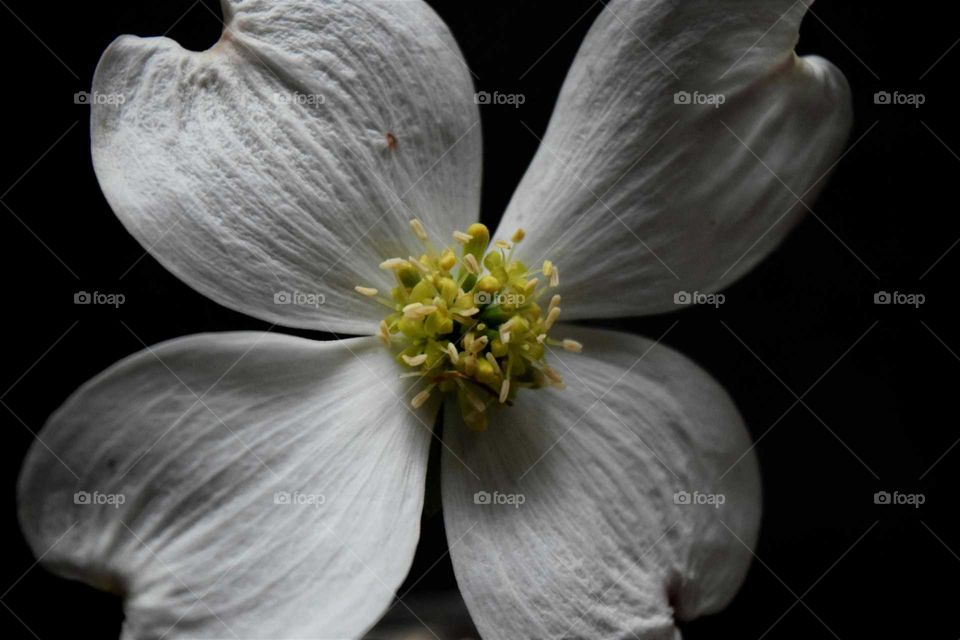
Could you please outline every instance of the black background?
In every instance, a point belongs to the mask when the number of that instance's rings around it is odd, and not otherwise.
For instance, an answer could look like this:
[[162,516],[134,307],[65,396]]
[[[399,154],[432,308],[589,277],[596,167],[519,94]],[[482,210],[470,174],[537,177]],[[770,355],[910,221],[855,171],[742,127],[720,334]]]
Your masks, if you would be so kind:
[[[703,364],[734,396],[754,436],[764,479],[764,518],[757,556],[745,585],[726,612],[683,626],[686,638],[956,638],[960,531],[955,514],[958,463],[956,398],[960,367],[960,332],[956,323],[954,274],[960,264],[960,225],[956,204],[960,143],[956,117],[960,27],[942,12],[951,3],[819,1],[802,26],[800,52],[821,54],[841,67],[853,86],[856,120],[849,150],[814,208],[821,221],[809,216],[774,255],[727,291],[726,305],[607,324],[654,337],[679,321],[664,341]],[[220,37],[219,6],[206,0],[109,0],[63,3],[2,0],[4,167],[0,177],[5,334],[0,414],[4,430],[0,510],[5,539],[0,618],[5,637],[116,637],[121,617],[120,601],[37,568],[15,522],[15,482],[25,450],[45,419],[79,384],[122,357],[162,340],[203,331],[269,328],[205,299],[169,274],[129,236],[107,206],[91,168],[87,106],[73,104],[73,93],[88,89],[100,53],[118,34],[167,35],[192,50],[206,49]],[[485,222],[494,226],[538,144],[523,123],[542,136],[569,63],[602,4],[517,1],[432,3],[458,38],[479,90],[525,94],[523,107],[483,106]],[[440,516],[428,518],[409,585],[441,558],[416,586],[417,591],[454,587]],[[123,292],[128,302],[120,309],[72,304],[76,290]],[[880,490],[924,493],[927,502],[919,508],[874,505],[873,493]],[[872,299],[878,290],[925,294],[923,307],[877,306]],[[925,94],[923,107],[875,105],[874,92],[882,90]]]

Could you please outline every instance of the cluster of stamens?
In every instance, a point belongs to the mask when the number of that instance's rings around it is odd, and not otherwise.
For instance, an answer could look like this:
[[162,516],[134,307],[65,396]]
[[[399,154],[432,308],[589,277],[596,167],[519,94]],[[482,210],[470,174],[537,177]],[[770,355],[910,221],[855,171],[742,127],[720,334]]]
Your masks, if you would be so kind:
[[415,408],[422,406],[435,390],[455,394],[466,425],[481,432],[487,426],[490,407],[511,404],[521,388],[537,389],[547,386],[563,387],[562,377],[545,362],[546,347],[555,345],[578,353],[583,347],[574,340],[552,340],[547,336],[560,314],[560,296],[554,294],[543,308],[545,295],[559,284],[559,269],[549,261],[544,261],[541,268],[532,272],[514,256],[515,246],[524,239],[524,230],[518,230],[509,241],[496,241],[491,248],[488,227],[476,222],[464,232],[454,232],[453,239],[461,245],[459,258],[451,247],[437,251],[419,220],[412,220],[411,228],[425,249],[419,257],[390,258],[379,265],[393,274],[396,284],[387,298],[374,288],[358,286],[356,291],[391,309],[380,325],[379,338],[389,347],[399,347],[398,362],[412,370],[402,377],[420,377],[426,385],[410,401]]

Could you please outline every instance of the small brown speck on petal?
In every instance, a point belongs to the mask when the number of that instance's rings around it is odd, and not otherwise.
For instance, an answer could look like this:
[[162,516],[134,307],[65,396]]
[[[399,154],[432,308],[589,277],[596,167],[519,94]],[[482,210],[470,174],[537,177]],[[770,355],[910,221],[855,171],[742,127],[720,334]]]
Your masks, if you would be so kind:
[[392,151],[397,149],[398,141],[396,136],[390,132],[386,132],[386,140],[388,149]]

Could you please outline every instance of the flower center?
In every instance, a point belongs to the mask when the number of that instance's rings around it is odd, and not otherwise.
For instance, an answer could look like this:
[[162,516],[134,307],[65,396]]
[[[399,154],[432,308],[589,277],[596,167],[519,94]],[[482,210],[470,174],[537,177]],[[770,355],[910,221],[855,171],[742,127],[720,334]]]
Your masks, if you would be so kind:
[[545,362],[548,346],[558,346],[577,353],[583,348],[576,340],[552,340],[547,336],[560,314],[560,296],[555,294],[545,301],[547,294],[559,284],[559,269],[548,260],[535,272],[514,257],[515,246],[524,239],[524,230],[518,230],[509,241],[496,241],[491,248],[489,228],[477,222],[463,232],[454,232],[453,239],[461,245],[459,255],[449,247],[437,251],[419,220],[412,220],[411,228],[425,249],[419,257],[390,258],[379,265],[392,273],[397,282],[388,299],[373,288],[358,286],[355,290],[387,307],[391,311],[380,324],[379,336],[386,346],[400,349],[396,360],[412,370],[401,377],[421,378],[426,385],[410,401],[415,408],[422,406],[434,390],[455,394],[465,422],[472,430],[485,430],[491,407],[511,405],[520,389],[537,389],[549,386],[563,388],[563,378]]

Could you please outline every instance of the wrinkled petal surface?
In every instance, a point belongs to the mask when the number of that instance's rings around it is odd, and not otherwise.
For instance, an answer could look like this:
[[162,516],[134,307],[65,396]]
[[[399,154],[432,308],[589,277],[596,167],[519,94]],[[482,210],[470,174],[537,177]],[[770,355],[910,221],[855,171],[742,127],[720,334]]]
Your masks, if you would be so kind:
[[105,51],[95,75],[92,120],[92,148],[95,170],[106,198],[124,225],[156,259],[190,286],[227,307],[282,325],[351,334],[372,334],[380,319],[375,307],[352,291],[354,286],[383,287],[392,281],[376,266],[387,257],[408,256],[419,248],[408,226],[410,218],[421,217],[429,232],[446,237],[478,218],[481,151],[479,117],[468,70],[448,29],[423,1],[228,0],[224,7],[226,22],[222,39],[208,51],[191,53],[167,38],[120,37]]
[[18,487],[19,516],[26,539],[43,565],[52,571],[125,596],[124,638],[337,638],[358,636],[377,621],[409,569],[419,533],[430,425],[437,409],[409,412],[400,398],[405,390],[393,371],[390,357],[373,338],[324,343],[270,334],[228,333],[191,336],[164,343],[126,358],[85,384],[52,416],[27,455]]
[[587,36],[567,78],[542,144],[509,206],[501,225],[505,235],[522,226],[530,233],[518,254],[534,265],[548,257],[561,267],[565,319],[631,316],[674,310],[676,293],[709,293],[729,285],[775,248],[806,211],[799,198],[811,204],[846,142],[852,119],[849,87],[840,71],[823,58],[793,54],[806,3],[793,0],[616,0],[609,2]]
[[[448,408],[444,430],[443,505],[451,555],[461,591],[484,639],[532,638],[669,639],[680,637],[674,622],[717,611],[730,601],[745,577],[758,531],[760,512],[759,475],[746,430],[733,403],[713,379],[693,363],[663,345],[621,333],[561,327],[586,346],[583,354],[556,353],[551,356],[569,388],[562,390],[520,392],[515,406],[495,413],[486,433],[470,433]],[[463,462],[477,475],[461,472]]]

